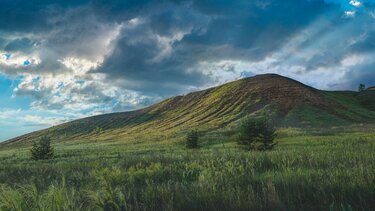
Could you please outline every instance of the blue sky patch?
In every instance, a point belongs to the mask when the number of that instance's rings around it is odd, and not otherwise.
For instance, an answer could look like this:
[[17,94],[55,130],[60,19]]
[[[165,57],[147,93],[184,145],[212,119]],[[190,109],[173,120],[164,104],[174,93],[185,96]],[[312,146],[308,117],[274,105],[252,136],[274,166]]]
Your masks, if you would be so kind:
[[32,63],[28,60],[27,60],[25,61],[24,61],[23,65],[26,66],[30,65]]

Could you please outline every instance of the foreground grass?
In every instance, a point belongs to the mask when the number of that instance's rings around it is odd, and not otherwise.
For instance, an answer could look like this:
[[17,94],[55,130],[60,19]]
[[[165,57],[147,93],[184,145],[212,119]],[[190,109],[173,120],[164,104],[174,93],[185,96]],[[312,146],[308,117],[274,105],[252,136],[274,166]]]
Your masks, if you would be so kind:
[[133,143],[101,142],[77,144],[63,143],[56,145],[57,155],[54,160],[34,162],[29,159],[28,148],[0,150],[0,210],[372,210],[375,206],[375,132],[370,128],[347,131],[340,129],[303,131],[295,129],[284,129],[279,131],[278,145],[275,150],[267,152],[249,152],[237,148],[230,138],[219,136],[204,136],[202,142],[202,147],[197,150],[186,150],[181,143]]

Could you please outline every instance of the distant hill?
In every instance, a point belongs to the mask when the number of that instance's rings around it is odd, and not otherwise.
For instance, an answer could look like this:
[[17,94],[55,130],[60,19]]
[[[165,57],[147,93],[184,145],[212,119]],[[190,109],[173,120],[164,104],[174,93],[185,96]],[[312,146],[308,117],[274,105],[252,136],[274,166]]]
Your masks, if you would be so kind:
[[1,145],[8,145],[28,143],[43,135],[51,136],[56,141],[125,140],[129,139],[142,141],[149,137],[165,139],[177,136],[190,128],[198,128],[202,131],[212,131],[227,128],[234,128],[241,119],[250,115],[257,115],[266,110],[271,113],[278,126],[307,127],[319,127],[357,123],[375,123],[375,91],[367,90],[362,93],[347,91],[321,91],[286,77],[274,74],[265,74],[243,79],[209,89],[171,98],[146,108],[134,111],[108,114],[81,119],[12,139]]

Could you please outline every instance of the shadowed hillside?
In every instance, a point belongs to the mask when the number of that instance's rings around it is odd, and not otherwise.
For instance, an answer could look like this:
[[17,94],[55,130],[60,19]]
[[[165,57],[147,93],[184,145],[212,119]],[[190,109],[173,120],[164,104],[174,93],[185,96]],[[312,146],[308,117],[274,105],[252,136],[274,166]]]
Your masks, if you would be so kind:
[[358,98],[363,106],[373,111],[375,111],[375,87],[371,87],[365,91],[358,93]]
[[126,140],[130,137],[137,138],[150,135],[156,136],[172,137],[188,129],[197,128],[203,131],[209,131],[234,127],[239,120],[248,115],[256,115],[265,110],[269,110],[279,126],[315,126],[338,125],[356,123],[370,123],[375,121],[374,96],[375,91],[369,90],[362,93],[352,92],[331,92],[318,90],[291,79],[274,74],[266,74],[243,79],[205,90],[171,98],[146,108],[134,111],[101,115],[78,120],[26,135],[7,141],[2,145],[9,145],[19,143],[29,142],[43,135],[49,135],[55,140],[67,141],[82,140]]

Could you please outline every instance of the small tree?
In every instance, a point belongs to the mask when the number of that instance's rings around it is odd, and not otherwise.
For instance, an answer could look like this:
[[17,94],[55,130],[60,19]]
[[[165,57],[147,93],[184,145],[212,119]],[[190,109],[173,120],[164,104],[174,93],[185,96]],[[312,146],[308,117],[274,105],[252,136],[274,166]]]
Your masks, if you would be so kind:
[[52,146],[51,145],[51,140],[49,137],[45,136],[42,136],[39,141],[35,141],[31,150],[32,159],[35,160],[45,160],[53,158],[54,154],[54,150]]
[[189,148],[198,148],[198,138],[199,140],[198,132],[195,130],[193,130],[189,132],[186,137],[186,147]]
[[240,145],[249,147],[251,146],[255,143],[259,141],[260,141],[259,133],[260,123],[259,119],[245,118],[241,123],[238,129],[237,141]]
[[275,144],[274,139],[276,135],[276,131],[269,118],[266,114],[261,117],[255,118],[247,118],[243,120],[239,128],[237,139],[238,144],[243,146],[248,149],[268,150],[273,148]]
[[97,126],[96,127],[94,130],[94,133],[97,134],[99,134],[103,132],[103,129],[101,127]]
[[266,114],[260,119],[261,125],[260,132],[260,136],[261,144],[259,149],[264,150],[272,149],[276,143],[275,144],[274,140],[276,136],[276,130],[271,121],[271,120],[267,114]]
[[366,84],[360,84],[358,88],[359,93],[360,92],[364,91],[366,86],[364,85]]

